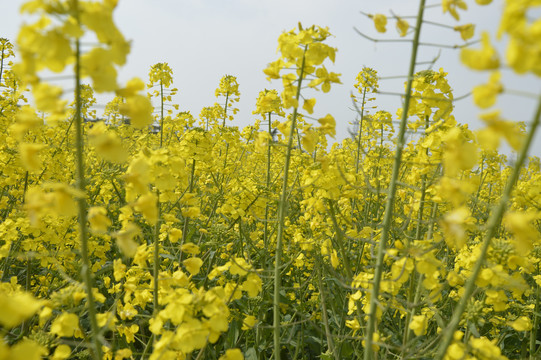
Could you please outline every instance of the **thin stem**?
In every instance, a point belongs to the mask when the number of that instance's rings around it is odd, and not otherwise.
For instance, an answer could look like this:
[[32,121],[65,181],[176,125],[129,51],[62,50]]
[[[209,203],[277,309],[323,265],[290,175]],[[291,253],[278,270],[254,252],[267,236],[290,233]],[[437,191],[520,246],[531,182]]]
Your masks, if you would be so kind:
[[160,228],[160,220],[161,214],[159,197],[160,193],[157,189],[157,196],[156,205],[158,209],[158,214],[156,223],[154,229],[154,256],[153,273],[154,287],[153,285],[154,294],[153,303],[154,307],[153,311],[153,315],[156,316],[159,310],[159,284],[160,258],[159,254],[160,248],[159,240]]
[[160,80],[160,85],[161,105],[161,109],[160,128],[160,148],[162,147],[163,143],[164,120],[164,99],[163,82],[161,78]]
[[389,188],[382,228],[382,233],[378,250],[375,270],[373,287],[370,299],[369,315],[365,342],[366,344],[364,355],[364,360],[370,360],[374,358],[374,352],[372,348],[373,336],[375,329],[376,316],[380,284],[383,271],[383,261],[386,247],[389,236],[393,211],[394,201],[397,185],[397,180],[402,158],[402,152],[404,145],[404,137],[406,129],[409,106],[411,95],[413,75],[415,71],[415,66],[419,44],[419,40],[425,4],[425,0],[420,0],[420,2],[414,36],[408,76],[407,86],[405,94],[404,107],[402,114],[397,142],[397,146]]
[[435,359],[440,360],[444,357],[446,352],[452,341],[454,332],[458,326],[462,315],[475,288],[475,282],[483,265],[492,239],[497,232],[500,225],[503,214],[510,199],[512,190],[519,176],[522,167],[526,159],[527,154],[539,124],[541,116],[541,98],[540,96],[538,105],[531,127],[519,155],[516,163],[506,185],[504,192],[501,197],[499,202],[494,208],[488,221],[487,228],[483,241],[479,257],[476,262],[473,270],[465,285],[463,294],[456,308],[448,325],[443,332],[443,338]]
[[[270,140],[267,146],[267,152],[266,185],[266,189],[270,194],[271,171],[271,147],[272,145]],[[264,245],[266,249],[268,245],[268,221],[269,209],[269,205],[267,202],[265,209],[264,235]],[[271,113],[269,111],[268,116],[268,132],[270,137],[272,137]]]
[[226,95],[225,103],[224,108],[224,116],[223,120],[222,127],[225,127],[227,115],[228,102],[229,92],[227,92]]
[[539,316],[538,316],[540,305],[539,299],[540,297],[540,289],[539,285],[536,284],[536,288],[535,297],[536,297],[534,310],[533,315],[534,316],[532,329],[530,331],[530,351],[529,349],[530,355],[530,360],[534,360],[535,354],[537,336],[537,332],[539,321]]
[[3,71],[4,59],[5,46],[2,47],[2,48],[0,64],[0,86],[1,84]]
[[[101,346],[99,339],[99,328],[96,316],[95,300],[92,291],[92,283],[91,268],[89,256],[87,222],[87,207],[85,195],[77,198],[78,208],[78,220],[82,262],[81,273],[87,295],[87,301],[89,318],[91,325],[91,336],[93,344],[93,355],[96,360],[101,360],[103,356]],[[82,101],[81,100],[81,91],[80,46],[78,38],[75,43],[76,44],[75,65],[75,93],[76,109],[75,113],[76,175],[76,186],[81,194],[85,194],[85,182],[84,161],[83,157],[84,151],[83,126],[81,114]],[[74,0],[75,12],[78,17],[78,1]]]
[[[284,167],[284,172],[282,188],[278,210],[278,222],[275,259],[274,280],[273,309],[274,344],[274,360],[280,360],[281,341],[280,340],[280,299],[281,277],[281,258],[285,216],[287,211],[288,175],[289,171],[293,141],[295,131],[297,115],[297,106],[293,111],[290,129],[286,151],[286,157]],[[300,95],[302,81],[304,76],[305,56],[307,47],[305,47],[298,81],[296,97],[298,103]]]
[[357,143],[356,164],[356,174],[358,174],[359,170],[360,163],[361,143],[362,134],[362,130],[364,114],[364,109],[366,105],[365,103],[366,93],[367,92],[366,88],[364,89],[363,90],[363,94],[361,111],[360,115],[359,126]]
[[336,351],[334,345],[332,334],[330,330],[328,319],[326,303],[323,284],[322,280],[322,276],[321,261],[318,267],[318,277],[319,291],[321,299],[321,304],[322,318],[324,325],[325,330],[325,334],[327,341],[329,351],[331,352],[336,360],[339,360],[339,355]]
[[[188,190],[189,193],[192,193],[194,184],[196,162],[195,157],[192,161],[191,174],[190,178],[190,182]],[[185,221],[183,227],[182,237],[180,246],[181,245],[185,244],[188,229],[189,219],[188,217],[185,217]],[[179,261],[181,260],[182,253],[181,251]]]

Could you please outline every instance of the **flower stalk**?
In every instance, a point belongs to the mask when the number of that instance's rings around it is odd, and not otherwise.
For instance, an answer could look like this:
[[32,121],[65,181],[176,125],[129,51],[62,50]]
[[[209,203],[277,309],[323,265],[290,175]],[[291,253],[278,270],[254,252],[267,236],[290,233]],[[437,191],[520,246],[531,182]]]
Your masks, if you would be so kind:
[[412,86],[413,78],[419,45],[419,40],[425,5],[425,0],[420,1],[413,41],[404,102],[404,107],[401,119],[396,150],[390,182],[382,227],[382,233],[378,248],[372,292],[370,299],[370,304],[366,336],[365,342],[366,346],[364,354],[364,360],[369,360],[374,359],[374,352],[372,348],[373,338],[376,328],[376,316],[380,286],[383,270],[383,262],[386,248],[391,228],[397,181],[401,163],[404,144],[404,140],[408,116],[409,105],[412,91]]

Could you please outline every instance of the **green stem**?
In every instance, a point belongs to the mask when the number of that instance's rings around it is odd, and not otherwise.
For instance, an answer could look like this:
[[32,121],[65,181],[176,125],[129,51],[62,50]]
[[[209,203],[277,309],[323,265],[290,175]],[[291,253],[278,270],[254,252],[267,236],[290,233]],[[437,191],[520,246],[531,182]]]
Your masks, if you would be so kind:
[[[153,303],[154,307],[153,311],[153,315],[156,316],[159,310],[159,282],[160,260],[159,254],[160,248],[159,240],[160,228],[160,219],[161,215],[160,206],[159,195],[160,197],[160,191],[156,189],[157,200],[157,204],[158,214],[157,221],[154,228],[154,262],[153,266],[154,294]],[[163,143],[164,121],[164,99],[163,82],[160,78],[160,97],[161,101],[160,124],[160,148],[162,148]]]
[[397,147],[393,167],[389,188],[382,228],[382,233],[378,250],[374,278],[374,282],[370,300],[369,316],[365,342],[366,346],[364,354],[364,360],[370,360],[374,358],[374,352],[372,348],[373,333],[375,332],[376,314],[377,311],[380,283],[383,271],[383,261],[386,247],[389,236],[392,219],[394,201],[397,184],[397,180],[402,158],[402,153],[404,145],[404,140],[410,102],[413,78],[419,44],[420,33],[425,5],[425,0],[420,0],[420,4],[418,12],[410,62],[407,85],[405,95],[404,104],[397,141]]
[[0,86],[1,84],[3,71],[4,59],[5,45],[4,47],[3,45],[1,54],[0,69]]
[[[78,208],[78,220],[82,262],[81,273],[87,295],[87,301],[89,318],[91,325],[91,336],[93,344],[93,355],[96,360],[102,360],[102,351],[99,339],[99,328],[96,316],[95,300],[92,291],[92,279],[88,245],[87,216],[86,194],[77,198]],[[83,157],[84,151],[83,126],[81,114],[81,80],[80,57],[80,44],[79,39],[76,40],[75,69],[75,85],[76,109],[75,113],[76,175],[76,186],[81,194],[85,194],[85,183],[84,161]],[[75,8],[75,13],[78,17],[78,1],[74,0]]]
[[[270,194],[271,171],[271,141],[269,141],[267,147],[266,182],[266,191]],[[268,221],[269,205],[267,202],[265,209],[264,235],[263,239],[265,248],[267,248],[268,244]],[[269,136],[272,136],[271,113],[269,111],[268,116],[268,130]]]
[[510,202],[511,192],[519,176],[522,167],[524,163],[541,118],[541,98],[540,96],[537,109],[529,132],[524,143],[512,172],[507,182],[504,192],[501,197],[499,202],[494,208],[489,218],[479,257],[476,262],[473,270],[465,285],[463,295],[454,311],[450,321],[443,333],[443,338],[435,359],[440,360],[444,357],[446,352],[452,341],[454,332],[458,326],[462,315],[475,288],[475,282],[482,267],[489,247],[492,239],[497,232],[507,204]]
[[[191,193],[193,192],[194,181],[195,175],[195,170],[196,162],[195,158],[193,158],[192,163],[190,181],[188,192]],[[189,219],[187,216],[184,220],[185,220],[183,227],[182,237],[180,246],[181,245],[185,244],[188,229]],[[181,261],[182,253],[182,251],[180,254],[179,261]]]
[[330,330],[328,319],[326,303],[323,284],[322,280],[322,276],[321,261],[318,267],[318,277],[319,291],[321,299],[321,303],[322,319],[324,324],[325,332],[326,337],[329,351],[331,352],[336,360],[339,360],[339,356],[335,349],[332,334]]
[[536,283],[535,302],[535,306],[533,316],[534,316],[532,329],[530,331],[530,344],[529,356],[530,360],[534,360],[535,355],[537,335],[537,331],[539,323],[539,317],[538,315],[540,307],[540,300],[539,302],[540,294],[540,287]]
[[157,189],[157,199],[158,217],[154,229],[154,262],[153,266],[154,294],[153,303],[154,307],[153,312],[154,317],[158,313],[159,309],[159,284],[160,258],[159,254],[160,248],[159,240],[160,228],[160,218],[161,214],[159,197],[160,193]]
[[[297,106],[293,111],[290,129],[286,151],[286,155],[284,167],[284,172],[282,188],[278,210],[278,222],[276,246],[275,260],[274,279],[273,312],[274,342],[274,360],[280,360],[280,352],[281,348],[280,335],[280,299],[281,277],[281,258],[285,216],[287,211],[287,204],[288,178],[291,156],[297,116]],[[304,74],[306,47],[305,49],[299,74],[296,97],[299,101],[302,81]]]
[[[333,223],[336,235],[336,240],[338,244],[340,255],[342,258],[342,262],[346,271],[347,281],[349,282],[353,281],[353,272],[348,254],[345,248],[344,243],[344,238],[342,230],[339,226],[337,220],[333,202],[329,200],[328,202],[329,206],[329,214]],[[360,301],[355,302],[356,307],[356,311],[358,319],[361,329],[363,328],[363,320],[362,305]]]
[[229,92],[227,92],[226,97],[224,108],[224,116],[223,120],[222,127],[225,127],[227,115],[228,102]]
[[[426,189],[427,177],[424,173],[422,176],[421,194],[417,219],[417,223],[415,233],[414,240],[420,240],[421,232],[421,224],[422,226],[424,208],[426,193]],[[411,320],[415,313],[415,307],[407,312],[403,339],[402,354],[406,351],[406,345],[409,339],[411,331],[409,327]],[[416,275],[414,271],[410,278],[410,285],[408,297],[408,302],[411,304],[416,304],[413,297],[416,297],[420,290],[420,286],[418,286],[414,294],[413,292]],[[427,115],[425,118],[426,124],[425,128],[429,128],[429,119]],[[428,156],[430,154],[427,148],[424,153]],[[409,239],[407,245],[406,243],[406,248],[410,248]],[[419,284],[422,282],[419,280]]]
[[356,174],[358,174],[360,165],[361,144],[362,130],[364,114],[365,100],[367,89],[366,91],[366,87],[363,91],[363,95],[361,111],[360,115],[361,117],[359,121],[359,127],[357,143],[356,164]]
[[164,120],[164,100],[163,83],[161,79],[160,80],[160,84],[161,104],[161,109],[160,128],[160,148],[162,147],[163,143]]

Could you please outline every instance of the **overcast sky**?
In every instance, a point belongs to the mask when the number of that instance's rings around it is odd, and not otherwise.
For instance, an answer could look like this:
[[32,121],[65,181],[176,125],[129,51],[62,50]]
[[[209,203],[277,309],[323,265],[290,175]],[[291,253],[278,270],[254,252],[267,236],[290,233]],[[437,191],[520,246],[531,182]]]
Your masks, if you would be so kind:
[[[150,66],[159,62],[167,62],[173,70],[174,84],[180,91],[173,101],[180,105],[180,110],[189,110],[197,118],[202,107],[214,105],[214,91],[223,75],[229,74],[237,77],[241,94],[240,111],[231,125],[244,126],[251,124],[256,118],[252,113],[259,90],[275,88],[280,90],[281,83],[267,81],[262,71],[268,63],[277,59],[277,39],[281,32],[291,30],[300,20],[304,26],[317,25],[328,26],[334,36],[328,43],[338,49],[335,65],[327,65],[329,71],[341,73],[342,85],[333,85],[330,93],[304,94],[317,97],[314,116],[334,115],[337,122],[337,140],[346,137],[356,114],[351,110],[350,94],[357,74],[365,65],[376,69],[380,76],[406,75],[409,63],[410,43],[373,43],[361,37],[354,31],[354,27],[368,35],[379,38],[398,38],[393,21],[389,21],[387,34],[380,34],[375,31],[372,21],[359,12],[390,14],[391,9],[398,16],[416,15],[418,0],[384,0],[378,1],[360,0],[276,0],[270,1],[246,0],[120,0],[114,15],[117,25],[126,38],[133,41],[128,63],[119,71],[121,83],[135,76],[147,80]],[[440,6],[427,9],[425,18],[454,26],[471,22],[477,23],[476,39],[482,29],[495,30],[499,21],[502,0],[496,0],[489,6],[481,7],[469,0],[470,9],[463,13],[458,23],[448,14],[442,15]],[[474,85],[486,82],[489,74],[473,72],[461,66],[458,59],[459,50],[441,48],[441,54],[435,68],[444,67],[456,97],[468,93]],[[498,102],[504,116],[515,121],[531,121],[537,101],[514,95],[504,95]],[[0,24],[0,37],[6,37],[14,42],[20,25],[24,21],[18,10],[23,0],[1,0],[3,20]],[[464,44],[458,33],[452,30],[427,24],[422,28],[421,41],[451,45]],[[504,68],[503,75],[508,89],[541,93],[540,81],[532,76],[517,77]],[[455,116],[460,123],[467,123],[474,129],[481,126],[477,118],[480,111],[474,107],[471,97],[455,103]],[[400,104],[400,98],[378,95],[376,103],[380,109],[395,113]],[[402,92],[404,79],[381,81],[380,91]],[[421,47],[418,61],[432,60],[440,50],[436,47]],[[541,156],[541,144],[538,136],[532,155]],[[99,98],[102,107],[111,95]],[[440,5],[440,0],[428,0],[428,4]],[[416,70],[425,69],[421,64]]]

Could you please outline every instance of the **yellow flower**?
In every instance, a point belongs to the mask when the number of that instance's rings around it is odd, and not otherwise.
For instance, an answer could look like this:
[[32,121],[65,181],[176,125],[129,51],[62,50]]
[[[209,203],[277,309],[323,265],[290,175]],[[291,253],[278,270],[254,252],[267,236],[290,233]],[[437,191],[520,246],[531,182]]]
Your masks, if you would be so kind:
[[464,359],[465,352],[464,347],[464,345],[460,343],[452,343],[448,348],[446,354],[446,358],[452,360],[460,360]]
[[400,36],[403,37],[407,35],[407,31],[409,30],[409,23],[405,20],[401,18],[398,18],[396,24],[396,28]]
[[469,141],[469,138],[471,133],[469,130],[456,127],[449,130],[442,138],[445,143],[443,158],[443,162],[445,174],[452,177],[458,174],[462,170],[468,170],[477,164],[477,148],[475,144]]
[[137,128],[143,128],[149,125],[153,122],[152,111],[153,113],[153,108],[150,99],[146,96],[138,94],[126,98],[126,103],[121,104],[119,107],[120,113],[128,117],[131,122],[131,124]]
[[455,19],[455,20],[459,20],[459,16],[457,11],[457,7],[463,10],[467,10],[467,4],[462,0],[442,0],[442,7],[443,13],[449,12]]
[[115,353],[115,357],[114,360],[132,359],[133,358],[132,356],[133,354],[131,349],[127,348],[122,348],[124,349],[117,349]]
[[267,68],[262,71],[268,76],[266,80],[274,79],[278,79],[280,78],[280,74],[279,74],[281,69],[285,67],[285,63],[280,59],[270,63]]
[[203,326],[200,320],[194,319],[188,319],[180,325],[177,330],[175,334],[175,338],[179,340],[179,349],[184,352],[188,353],[196,349],[201,349],[207,343],[207,339],[209,335],[209,329]]
[[281,101],[277,91],[275,90],[265,90],[260,92],[256,104],[256,109],[253,113],[262,114],[267,114],[273,112],[278,114],[282,114],[283,112],[281,109]]
[[313,108],[316,102],[316,99],[314,98],[310,99],[308,99],[304,100],[303,107],[303,109],[307,111],[310,114],[314,113],[313,112]]
[[265,151],[268,147],[269,143],[272,139],[271,135],[267,132],[258,132],[258,133],[254,142],[255,147],[257,151],[261,152]]
[[532,324],[531,319],[525,316],[522,316],[508,324],[517,331],[528,331],[532,329]]
[[84,194],[78,190],[66,184],[60,183],[55,183],[53,184],[48,184],[46,187],[54,191],[48,194],[51,202],[52,208],[59,216],[65,216],[69,217],[77,215],[78,209],[77,203],[74,198],[80,198],[84,196]]
[[18,325],[38,311],[39,308],[43,305],[42,301],[35,299],[30,293],[22,292],[16,292],[9,294],[0,289],[0,310],[0,324],[7,329],[9,329]]
[[24,168],[31,173],[34,173],[40,171],[42,167],[42,162],[39,156],[39,151],[46,147],[44,144],[32,143],[21,143],[19,146],[20,156],[21,162]]
[[71,350],[70,346],[64,344],[60,344],[62,345],[57,346],[53,355],[52,360],[63,360],[68,358],[71,354]]
[[192,257],[187,259],[183,261],[183,263],[186,268],[191,275],[197,275],[200,271],[201,265],[202,267],[203,262],[200,258],[196,257]]
[[136,324],[132,324],[132,325],[128,327],[128,326],[121,325],[117,327],[119,334],[124,335],[126,339],[126,342],[130,343],[134,342],[134,335],[138,333],[139,331],[139,326]]
[[425,335],[427,331],[428,320],[426,316],[424,315],[415,315],[412,320],[410,324],[409,328],[414,331],[415,335],[418,336]]
[[106,233],[109,226],[111,226],[111,220],[106,216],[107,210],[103,207],[91,207],[88,211],[88,218],[90,225],[91,230],[97,234],[101,234]]
[[114,235],[117,241],[116,242],[118,247],[122,253],[129,257],[133,257],[136,253],[138,248],[138,244],[133,239],[140,234],[140,230],[138,226],[133,223],[129,222],[126,226],[123,226],[123,229],[115,234]]
[[244,357],[240,349],[230,349],[226,350],[225,354],[220,357],[219,360],[244,360]]
[[486,108],[490,107],[495,104],[497,95],[503,92],[503,87],[501,81],[501,73],[498,71],[494,71],[491,75],[488,83],[486,84],[475,86],[472,91],[474,103],[481,108]]
[[468,24],[456,26],[455,25],[454,30],[460,32],[461,38],[465,41],[469,40],[470,39],[474,36],[475,25],[470,23]]
[[354,332],[354,333],[361,329],[359,322],[357,318],[352,319],[354,320],[346,320],[345,325],[355,331]]
[[306,129],[303,134],[302,140],[302,144],[306,151],[310,153],[314,151],[317,144],[318,138],[317,132],[311,129]]
[[140,91],[141,91],[145,89],[145,85],[143,81],[139,78],[138,77],[134,77],[127,82],[126,87],[119,89],[116,90],[116,94],[121,97],[126,97],[124,98],[130,97],[135,95]]
[[316,69],[316,78],[312,80],[309,84],[310,87],[315,87],[321,84],[321,90],[325,93],[329,92],[331,88],[331,83],[341,83],[339,78],[340,74],[332,72],[329,73],[325,67],[323,66]]
[[336,122],[333,116],[329,114],[328,114],[324,117],[319,119],[318,121],[320,125],[319,129],[321,130],[323,134],[329,135],[334,138],[336,134],[335,128],[336,126]]
[[253,298],[257,296],[262,290],[262,281],[258,275],[254,273],[250,273],[247,277],[246,281],[243,282],[242,286],[242,290],[246,291],[247,292],[249,297]]
[[42,357],[48,354],[47,349],[36,342],[25,338],[20,341],[9,349],[9,356],[6,357],[6,359],[13,360],[40,360],[44,358]]
[[254,316],[250,315],[246,315],[244,319],[243,318],[242,330],[249,330],[253,328],[256,324],[257,322],[257,318]]
[[94,126],[87,132],[89,140],[89,144],[93,146],[97,154],[106,160],[118,164],[122,163],[127,159],[128,155],[127,151],[122,146],[120,137],[113,131],[109,131],[107,127],[103,122],[101,122],[92,125]]
[[142,194],[146,193],[148,190],[148,184],[150,181],[150,165],[146,157],[141,153],[132,160],[126,172],[125,177],[126,181],[134,188],[137,193]]
[[168,233],[169,237],[169,239],[172,243],[176,243],[182,236],[182,230],[177,228],[171,228]]
[[539,232],[534,225],[534,222],[540,218],[539,214],[533,213],[507,213],[504,217],[504,222],[505,226],[513,235],[512,242],[518,254],[522,256],[527,256],[528,254],[533,248],[539,237]]
[[186,243],[181,246],[181,250],[185,253],[193,255],[196,255],[200,253],[200,249],[199,246],[190,242],[189,242],[187,243]]
[[477,137],[480,144],[487,150],[496,150],[499,146],[501,137],[505,138],[511,147],[515,150],[519,150],[522,145],[524,138],[524,134],[517,123],[505,120],[500,117],[500,110],[497,110],[482,114],[479,116],[488,126],[484,129],[477,131]]
[[493,70],[499,68],[500,64],[499,56],[495,48],[491,45],[489,36],[488,32],[483,32],[481,35],[481,42],[482,46],[481,49],[476,49],[464,48],[461,50],[460,57],[463,64],[474,70]]
[[[377,343],[380,339],[380,337],[379,333],[373,333],[372,338],[372,348],[374,352],[375,352],[379,351],[380,347]],[[362,341],[362,345],[365,347],[366,346],[364,338]]]
[[21,106],[15,116],[16,122],[9,128],[13,132],[17,140],[20,141],[24,138],[23,137],[29,130],[38,128],[43,124],[43,120],[38,117],[34,109],[27,105],[23,105],[25,106]]
[[289,137],[291,128],[291,120],[287,120],[289,121],[281,122],[277,125],[277,128],[286,138]]
[[471,215],[470,209],[465,206],[462,206],[449,212],[445,215],[441,223],[445,236],[445,241],[449,247],[456,250],[460,250],[466,243],[466,232],[465,225],[468,219]]
[[62,113],[64,112],[67,101],[60,99],[63,91],[61,87],[57,86],[52,86],[46,83],[41,82],[32,88],[32,93],[35,102],[36,108],[40,111],[48,113]]
[[376,14],[372,16],[372,18],[374,22],[375,27],[378,32],[385,33],[386,31],[387,19],[385,15],[381,14]]
[[117,72],[113,64],[113,55],[111,51],[100,47],[95,47],[87,53],[81,56],[81,71],[84,76],[91,76],[93,83],[93,89],[97,92],[115,91],[117,87],[116,77],[117,79]]
[[251,266],[247,263],[245,259],[237,257],[235,257],[229,262],[230,266],[229,270],[232,275],[238,275],[242,276],[246,275],[251,268]]
[[134,205],[134,210],[141,212],[144,217],[151,225],[155,225],[158,220],[158,203],[157,205],[158,200],[157,196],[153,192],[149,192],[140,196]]
[[72,313],[63,313],[54,320],[51,326],[51,333],[61,337],[73,337],[75,333],[79,328],[79,319],[77,315]]
[[172,70],[167,63],[158,63],[151,66],[151,69],[149,73],[149,81],[150,79],[149,87],[151,87],[155,84],[161,84],[165,87],[169,87],[171,84],[173,79],[172,76]]
[[199,207],[197,206],[189,206],[191,207],[183,208],[181,211],[182,216],[188,218],[197,218],[200,214],[201,212]]
[[336,269],[340,263],[337,252],[333,249],[332,253],[331,254],[331,264],[334,269]]

